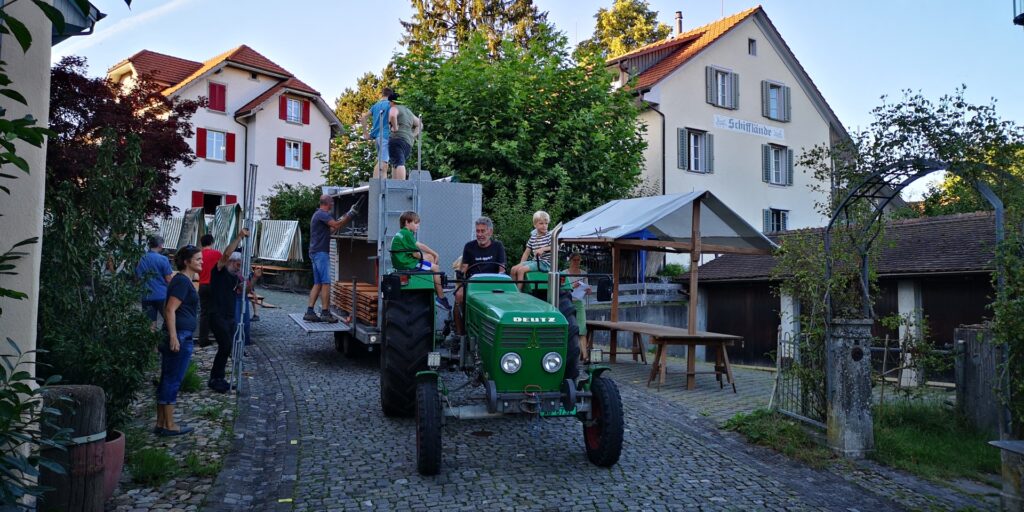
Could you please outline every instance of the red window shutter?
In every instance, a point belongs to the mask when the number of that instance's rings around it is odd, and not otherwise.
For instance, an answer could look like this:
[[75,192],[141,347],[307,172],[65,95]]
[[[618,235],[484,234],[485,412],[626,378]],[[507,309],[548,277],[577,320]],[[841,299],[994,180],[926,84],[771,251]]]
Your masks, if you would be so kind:
[[287,97],[282,94],[279,98],[279,118],[282,120],[287,120]]
[[237,202],[237,196],[235,195],[226,195],[225,204],[236,204]]
[[197,131],[196,149],[196,153],[197,157],[202,158],[206,157],[207,130],[203,128],[198,128]]
[[311,143],[302,143],[302,169],[308,171],[311,167]]
[[211,83],[209,85],[208,100],[210,109],[222,112],[226,111],[226,86],[223,84]]
[[286,142],[284,138],[277,138],[277,166],[285,166],[285,146]]
[[226,133],[226,154],[225,158],[227,162],[235,162],[235,133]]
[[302,106],[302,124],[310,124],[310,101],[304,99]]
[[203,207],[204,199],[204,193],[201,191],[192,191],[192,207]]

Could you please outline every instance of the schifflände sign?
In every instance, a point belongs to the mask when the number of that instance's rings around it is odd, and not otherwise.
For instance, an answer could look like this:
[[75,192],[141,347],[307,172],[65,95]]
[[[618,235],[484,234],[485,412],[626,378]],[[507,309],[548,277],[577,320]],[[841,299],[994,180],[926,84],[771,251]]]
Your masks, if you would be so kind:
[[714,126],[717,128],[778,140],[785,140],[784,129],[743,120],[720,115],[714,115]]

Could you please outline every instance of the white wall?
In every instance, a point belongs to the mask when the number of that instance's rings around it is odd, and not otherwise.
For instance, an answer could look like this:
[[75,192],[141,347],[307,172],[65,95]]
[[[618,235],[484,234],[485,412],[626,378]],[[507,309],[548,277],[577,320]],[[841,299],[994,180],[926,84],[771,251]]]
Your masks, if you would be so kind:
[[[24,23],[31,32],[33,43],[26,54],[12,36],[3,34],[0,46],[0,59],[7,63],[7,71],[13,82],[9,87],[21,93],[27,101],[29,107],[0,96],[0,104],[7,110],[6,119],[20,118],[30,113],[44,126],[48,120],[50,85],[51,25],[37,6],[30,2],[16,2],[4,8],[6,13]],[[39,148],[16,141],[16,154],[27,161],[31,173],[26,174],[13,166],[4,166],[3,173],[17,175],[17,179],[3,179],[2,184],[10,189],[10,195],[0,193],[0,253],[5,252],[15,243],[29,238],[42,236],[46,144]],[[15,275],[0,276],[3,287],[26,293],[29,297],[24,300],[0,299],[3,313],[0,317],[0,338],[6,348],[6,338],[12,338],[22,351],[36,349],[41,243],[20,247],[28,255],[17,262]],[[34,373],[34,365],[23,368]]]
[[[311,143],[312,154],[329,152],[330,129],[328,121],[313,104],[310,109],[310,124],[305,125],[289,123],[278,118],[278,96],[271,97],[258,113],[243,120],[248,128],[248,148],[246,148],[246,129],[234,120],[233,113],[276,84],[277,80],[261,75],[258,80],[252,80],[248,71],[226,67],[218,74],[198,80],[178,91],[177,96],[183,99],[196,99],[207,96],[209,81],[226,84],[226,113],[221,113],[202,108],[193,117],[193,127],[229,132],[236,134],[235,162],[225,162],[199,158],[192,167],[177,166],[175,173],[180,179],[170,200],[171,206],[177,208],[176,216],[191,206],[192,191],[235,196],[240,204],[243,200],[244,174],[245,162],[258,164],[256,203],[258,208],[262,197],[269,194],[272,185],[282,181],[295,184],[321,185],[324,181],[319,162],[311,157],[311,171],[290,170],[276,165],[276,137],[285,137]],[[195,136],[189,142],[194,152],[196,145]]]
[[[788,225],[790,229],[822,225],[826,220],[813,209],[816,198],[807,187],[812,178],[796,165],[793,186],[770,185],[762,181],[761,145],[769,142],[789,146],[797,160],[802,151],[829,141],[829,125],[817,110],[752,17],[746,20],[653,87],[643,98],[659,103],[659,108],[666,116],[666,149],[656,157],[665,156],[667,193],[683,193],[698,189],[710,190],[752,225],[761,229],[763,208],[790,210]],[[677,128],[702,129],[714,135],[714,172],[710,174],[693,173],[677,168]],[[739,74],[740,90],[738,110],[724,109],[705,103],[705,67],[710,65],[725,68]],[[761,115],[761,80],[777,81],[791,88],[792,122],[778,122]],[[713,122],[715,114],[781,128],[785,131],[785,141],[715,128]],[[748,37],[757,40],[757,56],[748,55]],[[660,172],[661,164],[649,161],[647,172]],[[661,145],[660,138],[648,142]]]

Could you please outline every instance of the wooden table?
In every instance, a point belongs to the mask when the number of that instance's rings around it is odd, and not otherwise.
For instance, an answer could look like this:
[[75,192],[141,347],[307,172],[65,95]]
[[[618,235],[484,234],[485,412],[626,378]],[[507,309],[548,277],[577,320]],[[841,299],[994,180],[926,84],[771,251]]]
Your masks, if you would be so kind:
[[[610,360],[614,364],[617,351],[617,331],[626,331],[633,332],[633,353],[635,361],[638,353],[643,357],[643,343],[641,335],[648,335],[657,348],[648,381],[648,385],[658,376],[659,386],[665,382],[667,352],[666,345],[687,345],[687,389],[695,389],[696,385],[695,375],[714,373],[722,388],[722,376],[727,378],[735,393],[736,389],[731,367],[725,347],[742,341],[742,337],[732,335],[699,331],[691,335],[687,329],[637,322],[623,322],[593,321],[587,320],[587,353],[592,346],[592,330],[607,330],[611,333]],[[716,358],[714,372],[696,372],[696,345],[714,347]]]

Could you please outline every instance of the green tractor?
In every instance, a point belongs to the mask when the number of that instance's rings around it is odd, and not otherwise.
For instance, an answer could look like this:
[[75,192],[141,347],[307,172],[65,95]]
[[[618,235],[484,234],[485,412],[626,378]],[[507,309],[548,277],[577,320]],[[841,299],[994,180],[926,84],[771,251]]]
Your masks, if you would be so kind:
[[[381,361],[381,406],[387,416],[416,416],[417,471],[427,476],[439,473],[442,459],[442,426],[447,419],[478,419],[520,414],[544,417],[573,417],[581,421],[587,458],[597,466],[612,467],[620,457],[624,429],[620,395],[616,383],[604,374],[609,368],[596,363],[585,366],[580,377],[579,336],[576,314],[564,273],[529,272],[521,290],[506,274],[478,274],[457,284],[465,289],[465,335],[435,334],[431,273],[397,272],[383,277],[384,321]],[[609,300],[611,283],[605,278],[598,287],[598,300]],[[471,387],[470,393],[457,396],[456,392]],[[598,355],[591,357],[592,364],[600,359]]]

